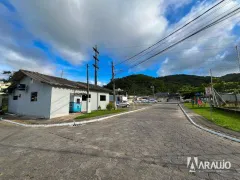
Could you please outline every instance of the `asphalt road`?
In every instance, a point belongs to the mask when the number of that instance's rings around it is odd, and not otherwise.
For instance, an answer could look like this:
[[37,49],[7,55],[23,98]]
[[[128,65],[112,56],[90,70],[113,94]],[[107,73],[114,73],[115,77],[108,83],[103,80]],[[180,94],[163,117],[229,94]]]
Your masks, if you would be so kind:
[[[240,179],[240,144],[216,136],[203,131],[190,124],[177,105],[173,104],[155,106],[143,111],[129,114],[99,122],[76,127],[36,128],[25,128],[7,124],[0,122],[0,179],[14,179],[18,180],[23,179],[78,179],[82,180],[87,179],[162,179],[166,180],[171,179]],[[230,161],[232,165],[231,169],[218,172],[202,172],[190,173],[187,167],[187,156],[197,157],[201,160],[221,160]]]

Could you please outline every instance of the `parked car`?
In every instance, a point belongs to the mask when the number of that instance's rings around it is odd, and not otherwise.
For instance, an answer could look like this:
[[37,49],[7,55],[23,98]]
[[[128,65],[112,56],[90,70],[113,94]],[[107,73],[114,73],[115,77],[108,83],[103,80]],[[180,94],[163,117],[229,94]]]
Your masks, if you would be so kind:
[[141,102],[142,103],[148,103],[150,101],[146,99],[142,99]]
[[127,102],[121,102],[117,104],[117,107],[130,107],[130,104]]
[[140,100],[136,100],[136,101],[133,102],[135,103],[141,103],[141,101]]
[[149,102],[150,103],[157,103],[158,101],[154,99],[150,99]]

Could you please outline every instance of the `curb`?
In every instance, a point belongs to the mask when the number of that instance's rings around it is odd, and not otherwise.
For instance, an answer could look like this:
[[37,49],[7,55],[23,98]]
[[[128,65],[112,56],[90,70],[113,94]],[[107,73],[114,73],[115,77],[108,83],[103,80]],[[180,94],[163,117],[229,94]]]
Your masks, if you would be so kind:
[[178,104],[178,105],[184,114],[193,125],[201,129],[210,133],[224,138],[240,143],[240,139],[232,137],[222,133],[217,132],[207,128],[205,128],[195,123],[192,119],[186,112],[182,107],[181,104]]
[[96,122],[102,121],[108,119],[119,116],[132,113],[135,112],[145,110],[149,108],[150,107],[147,107],[143,108],[131,111],[121,113],[113,115],[100,118],[86,121],[76,122],[65,123],[53,124],[40,124],[36,125],[26,124],[15,122],[10,120],[2,119],[1,121],[7,122],[10,123],[21,126],[26,127],[55,127],[70,126],[74,126],[86,124]]

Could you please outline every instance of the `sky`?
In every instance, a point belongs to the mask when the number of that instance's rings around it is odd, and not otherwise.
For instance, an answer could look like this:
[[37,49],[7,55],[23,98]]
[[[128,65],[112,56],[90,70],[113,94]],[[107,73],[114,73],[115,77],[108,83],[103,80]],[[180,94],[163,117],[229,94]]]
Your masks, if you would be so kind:
[[[227,0],[211,12],[172,36],[163,43],[143,57],[138,57],[125,62],[125,60],[153,44],[183,25],[219,1],[213,0],[149,0],[87,0],[8,0],[0,0],[0,72],[5,70],[14,71],[21,69],[30,70],[59,77],[63,71],[63,77],[76,81],[86,81],[86,64],[89,64],[90,82],[94,82],[93,54],[92,46],[97,45],[100,53],[99,58],[98,85],[108,84],[111,78],[111,61],[116,65],[116,78],[134,74],[143,74],[156,77],[177,74],[209,75],[209,69],[212,69],[214,76],[220,76],[229,73],[235,73],[239,72],[235,46],[240,44],[240,32],[239,13],[223,22],[198,34],[157,56],[137,66],[133,67],[137,63],[158,52],[224,14],[239,6],[240,0]],[[6,77],[1,74],[0,78]]]

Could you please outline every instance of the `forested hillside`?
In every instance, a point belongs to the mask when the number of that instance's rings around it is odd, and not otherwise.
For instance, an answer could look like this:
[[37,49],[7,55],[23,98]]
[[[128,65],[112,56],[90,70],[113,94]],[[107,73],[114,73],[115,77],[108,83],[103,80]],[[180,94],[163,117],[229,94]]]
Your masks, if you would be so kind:
[[[181,74],[161,77],[157,77],[157,78],[140,74],[138,75],[133,75],[121,78],[115,79],[116,87],[125,90],[128,94],[135,95],[148,95],[152,94],[152,89],[149,87],[154,86],[155,88],[155,92],[178,92],[182,93],[187,92],[195,92],[204,91],[204,88],[209,85],[211,80],[210,76],[203,76],[187,75]],[[236,74],[230,74],[220,77],[213,77],[214,83],[214,87],[219,90],[226,92],[238,91],[240,88],[240,73]],[[108,83],[105,87],[112,89],[112,83]]]

